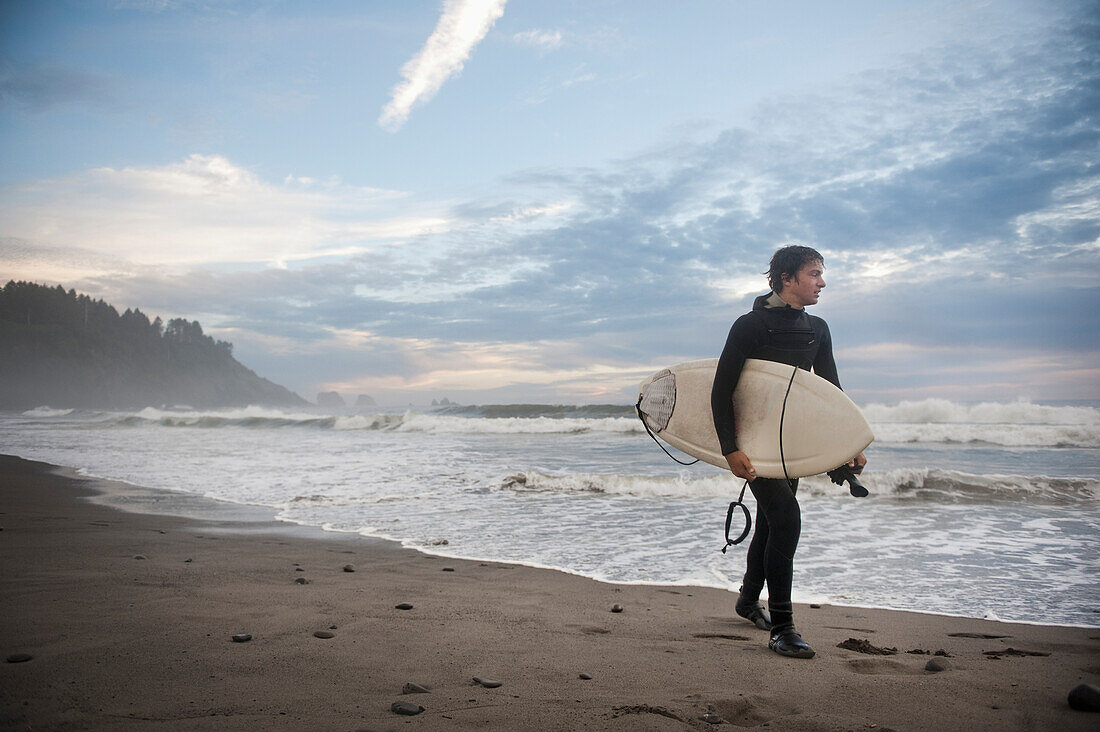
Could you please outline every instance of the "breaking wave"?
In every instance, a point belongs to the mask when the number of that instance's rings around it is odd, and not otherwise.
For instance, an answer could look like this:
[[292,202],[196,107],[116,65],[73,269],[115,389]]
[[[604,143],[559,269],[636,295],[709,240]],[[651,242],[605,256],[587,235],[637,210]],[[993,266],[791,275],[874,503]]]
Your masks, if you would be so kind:
[[252,406],[247,408],[224,410],[185,410],[146,408],[136,413],[112,415],[111,419],[122,426],[156,423],[166,427],[216,428],[229,426],[255,428],[306,427],[346,431],[355,430],[421,433],[535,434],[573,434],[590,432],[619,433],[643,432],[641,425],[637,418],[615,417],[516,416],[478,417],[408,411],[401,414],[367,414],[338,415],[302,412],[286,412],[276,409]]
[[[952,470],[904,468],[862,475],[860,480],[876,498],[889,497],[906,500],[932,500],[951,503],[986,502],[990,500],[1033,501],[1045,503],[1065,503],[1100,500],[1100,480],[1077,478],[1030,477],[1011,475],[976,475]],[[506,476],[501,479],[495,489],[520,493],[597,493],[649,498],[724,498],[734,496],[739,492],[741,483],[725,474],[692,479],[682,475],[665,477],[576,474],[554,476],[533,471]],[[825,475],[800,479],[799,495],[843,498],[848,496],[847,488],[833,484]]]
[[989,424],[1087,426],[1100,427],[1100,408],[1089,406],[1051,406],[1034,404],[1026,401],[1006,402],[986,402],[975,404],[961,404],[942,399],[927,399],[918,401],[903,401],[894,406],[873,403],[861,408],[865,416],[872,424],[898,423],[903,424]]
[[905,401],[893,406],[871,404],[863,408],[863,413],[871,424],[878,442],[889,443],[989,444],[1010,447],[1100,447],[1100,409],[1090,406],[1055,406],[1039,405],[1028,402],[961,404],[941,399],[927,399],[919,401]]
[[67,416],[73,413],[74,409],[55,409],[48,406],[41,406],[22,412],[22,416],[33,418],[53,418]]
[[[620,405],[555,405],[519,404],[459,406],[455,405],[394,413],[383,412],[364,414],[299,410],[293,411],[257,406],[220,410],[198,410],[185,407],[147,408],[132,413],[88,412],[40,407],[22,413],[28,419],[87,419],[127,426],[155,423],[167,427],[216,428],[220,427],[273,428],[297,427],[302,428],[453,434],[573,434],[596,433],[645,434],[640,421],[634,416],[633,407]],[[870,404],[863,409],[879,444],[904,444],[915,443],[1054,448],[1100,448],[1100,409],[1090,406],[1047,406],[1027,402],[964,404],[938,399],[902,402],[896,405]]]

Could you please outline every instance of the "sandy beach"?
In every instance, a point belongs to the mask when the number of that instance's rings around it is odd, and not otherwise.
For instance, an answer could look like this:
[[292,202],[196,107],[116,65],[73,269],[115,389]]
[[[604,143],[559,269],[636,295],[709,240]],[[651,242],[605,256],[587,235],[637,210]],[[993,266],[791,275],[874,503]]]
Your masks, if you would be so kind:
[[[1053,627],[837,606],[796,607],[798,628],[819,653],[811,661],[780,658],[766,649],[766,634],[733,615],[730,593],[704,588],[611,585],[545,569],[431,557],[382,541],[330,534],[271,521],[213,521],[121,511],[86,500],[113,487],[45,464],[4,456],[0,461],[0,565],[3,573],[0,722],[5,729],[592,729],[704,729],[719,725],[791,730],[1096,729],[1100,715],[1070,709],[1066,694],[1079,683],[1100,684],[1100,629]],[[392,711],[395,701],[424,708],[413,717]],[[402,693],[408,682],[428,688],[428,693]],[[500,682],[494,689],[476,683],[474,677]],[[889,656],[864,651],[897,649]]]

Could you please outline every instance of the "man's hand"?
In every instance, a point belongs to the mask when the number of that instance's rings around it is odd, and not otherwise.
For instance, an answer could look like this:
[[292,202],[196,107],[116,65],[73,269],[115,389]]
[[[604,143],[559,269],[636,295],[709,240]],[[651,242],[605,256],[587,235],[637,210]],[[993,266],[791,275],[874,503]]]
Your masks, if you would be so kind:
[[738,477],[751,482],[756,479],[756,473],[751,463],[743,451],[736,451],[724,456],[732,472]]
[[863,469],[867,462],[867,460],[862,452],[847,463],[847,466],[853,473],[858,475]]

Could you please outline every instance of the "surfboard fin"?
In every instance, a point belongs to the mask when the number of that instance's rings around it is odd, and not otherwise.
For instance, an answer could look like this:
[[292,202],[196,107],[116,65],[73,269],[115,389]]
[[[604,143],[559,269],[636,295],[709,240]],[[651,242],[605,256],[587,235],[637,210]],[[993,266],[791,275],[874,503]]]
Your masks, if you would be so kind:
[[860,482],[857,478],[855,472],[846,464],[827,473],[832,481],[838,485],[843,485],[846,481],[849,485],[850,494],[854,497],[867,497],[870,493]]

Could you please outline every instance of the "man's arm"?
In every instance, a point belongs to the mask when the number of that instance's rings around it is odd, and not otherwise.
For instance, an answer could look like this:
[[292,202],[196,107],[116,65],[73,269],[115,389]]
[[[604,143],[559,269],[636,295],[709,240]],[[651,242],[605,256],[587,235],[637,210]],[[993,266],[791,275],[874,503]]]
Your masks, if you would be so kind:
[[733,409],[733,394],[745,362],[755,343],[748,316],[742,316],[732,326],[717,366],[711,396],[712,415],[721,450],[734,474],[746,480],[754,480],[755,472],[746,455],[737,448],[735,433],[735,417]]
[[839,388],[841,388],[832,349],[831,336],[828,326],[823,319],[815,318],[814,329],[818,334],[820,344],[813,365],[813,370],[815,374],[825,379]]

